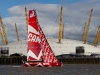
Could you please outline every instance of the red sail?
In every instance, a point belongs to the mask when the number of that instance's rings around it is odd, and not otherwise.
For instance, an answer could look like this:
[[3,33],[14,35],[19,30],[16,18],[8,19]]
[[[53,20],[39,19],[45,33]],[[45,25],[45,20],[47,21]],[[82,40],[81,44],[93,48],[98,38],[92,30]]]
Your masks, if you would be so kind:
[[51,48],[42,30],[39,24],[39,28],[41,40],[41,45],[43,52],[43,54],[44,62],[48,63],[46,62],[50,63],[54,63],[58,62],[58,61]]
[[28,28],[28,49],[27,56],[27,60],[24,64],[25,67],[29,67],[32,66],[30,67],[38,66],[47,67],[62,66],[63,64],[62,63],[58,61],[51,48],[42,30],[39,24],[38,23],[36,12],[35,10],[30,10],[29,12],[29,16],[28,25],[29,23]]
[[39,34],[38,21],[36,17],[36,13],[35,10],[31,10],[29,11],[28,24],[28,47],[27,51],[28,49],[27,54],[27,61],[42,61],[41,57],[42,58],[41,42],[41,40],[39,35],[41,34]]

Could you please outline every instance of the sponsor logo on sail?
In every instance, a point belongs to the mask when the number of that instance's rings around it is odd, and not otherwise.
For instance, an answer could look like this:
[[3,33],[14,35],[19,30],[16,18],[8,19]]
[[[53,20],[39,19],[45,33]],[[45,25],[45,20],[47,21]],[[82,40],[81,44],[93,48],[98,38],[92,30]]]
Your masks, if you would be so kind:
[[28,36],[28,41],[35,42],[36,42],[40,43],[41,41],[39,36],[37,35],[35,35],[31,33],[29,33]]

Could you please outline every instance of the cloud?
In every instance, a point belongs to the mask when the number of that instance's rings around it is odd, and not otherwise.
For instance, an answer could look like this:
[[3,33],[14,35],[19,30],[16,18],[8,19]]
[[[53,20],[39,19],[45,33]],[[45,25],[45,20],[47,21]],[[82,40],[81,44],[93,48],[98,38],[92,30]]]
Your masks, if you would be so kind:
[[[25,16],[24,7],[26,6],[28,10],[33,9],[35,8],[37,12],[39,23],[41,26],[43,30],[47,37],[58,37],[59,24],[59,20],[60,6],[62,5],[58,4],[45,4],[35,3],[31,3],[33,4],[28,4],[24,5],[14,6],[8,9],[8,10],[11,15],[10,17],[3,18],[3,19],[7,33],[9,39],[11,40],[11,37],[15,39],[12,41],[16,41],[15,29],[14,25],[16,22],[19,31],[19,35],[21,39],[22,40],[27,38],[26,29],[26,25]],[[93,7],[93,15],[91,24],[89,32],[89,38],[92,38],[88,40],[90,41],[88,42],[93,42],[94,40],[97,29],[100,22],[99,19],[100,21],[100,12],[99,14],[100,10],[99,9],[100,5],[100,1],[98,0],[86,0],[82,1],[68,4],[66,3],[62,4],[63,8],[63,16],[64,32],[65,38],[69,38],[74,39],[81,40],[84,26],[85,21],[86,22],[88,23],[89,13],[90,15],[90,11]]]

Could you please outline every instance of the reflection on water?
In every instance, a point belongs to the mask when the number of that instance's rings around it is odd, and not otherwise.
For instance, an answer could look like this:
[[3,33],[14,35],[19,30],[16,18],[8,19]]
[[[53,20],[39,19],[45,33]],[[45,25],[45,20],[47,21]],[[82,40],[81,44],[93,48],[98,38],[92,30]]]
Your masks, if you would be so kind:
[[8,65],[0,65],[0,75],[100,75],[100,64],[67,64],[62,67],[48,67],[50,68],[44,67],[29,67],[25,68],[21,66],[15,66],[17,65],[14,66],[10,65],[12,66]]

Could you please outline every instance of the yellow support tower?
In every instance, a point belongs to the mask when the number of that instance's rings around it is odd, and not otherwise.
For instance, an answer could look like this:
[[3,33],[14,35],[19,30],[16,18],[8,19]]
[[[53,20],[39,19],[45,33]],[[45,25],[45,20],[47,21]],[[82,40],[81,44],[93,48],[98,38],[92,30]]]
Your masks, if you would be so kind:
[[85,21],[84,28],[84,29],[82,37],[82,41],[84,41],[85,37],[86,29],[86,23]]
[[25,10],[26,22],[27,34],[28,32],[28,19],[27,8],[25,6]]
[[91,22],[93,9],[91,9],[90,14],[89,20],[88,21],[88,25],[86,30],[86,34],[84,42],[85,45],[86,43],[88,38],[88,34],[90,29],[90,24]]
[[18,32],[18,28],[17,27],[15,22],[15,25],[16,33],[17,41],[20,41]]
[[64,25],[62,25],[62,40],[64,37]]
[[62,11],[63,7],[61,5],[60,14],[60,19],[59,32],[58,39],[58,43],[61,43],[61,40],[64,36],[63,31],[64,27],[62,23]]
[[99,42],[100,38],[100,23],[96,34],[96,35],[94,43],[94,46],[97,46]]
[[2,29],[4,36],[6,45],[8,45],[8,41],[5,29],[2,19],[1,15],[0,17],[0,21]]
[[2,45],[6,45],[5,44],[3,36],[1,29],[0,30],[0,34],[2,42]]

